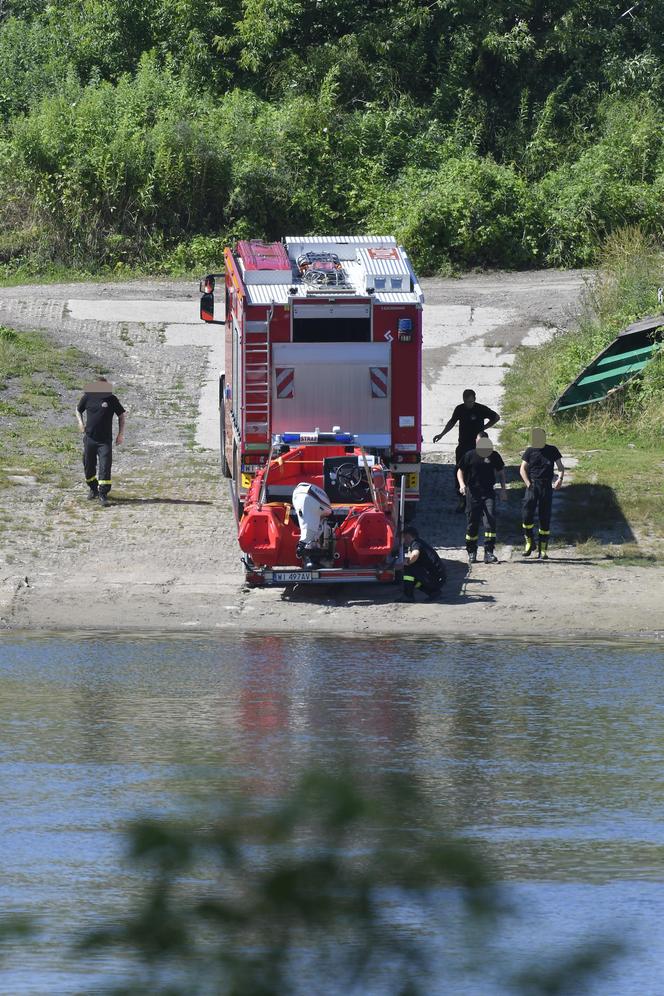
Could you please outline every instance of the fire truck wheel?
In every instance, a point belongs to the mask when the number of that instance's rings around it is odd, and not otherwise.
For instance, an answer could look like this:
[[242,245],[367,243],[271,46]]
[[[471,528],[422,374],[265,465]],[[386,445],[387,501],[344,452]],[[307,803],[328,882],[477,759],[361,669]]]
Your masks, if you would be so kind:
[[225,393],[225,375],[221,375],[220,379],[219,396],[220,432],[220,459],[222,476],[227,479],[233,477],[225,454],[226,446],[225,405],[224,395]]
[[417,510],[417,501],[406,501],[404,509],[404,517],[405,523],[409,523],[413,521],[415,517]]

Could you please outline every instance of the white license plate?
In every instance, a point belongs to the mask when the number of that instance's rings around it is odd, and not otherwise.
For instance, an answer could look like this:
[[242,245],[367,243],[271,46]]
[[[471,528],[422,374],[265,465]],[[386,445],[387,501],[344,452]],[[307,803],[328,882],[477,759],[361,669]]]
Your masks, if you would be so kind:
[[311,581],[319,578],[319,572],[309,572],[299,571],[297,572],[275,572],[273,575],[273,581],[280,583],[288,582]]

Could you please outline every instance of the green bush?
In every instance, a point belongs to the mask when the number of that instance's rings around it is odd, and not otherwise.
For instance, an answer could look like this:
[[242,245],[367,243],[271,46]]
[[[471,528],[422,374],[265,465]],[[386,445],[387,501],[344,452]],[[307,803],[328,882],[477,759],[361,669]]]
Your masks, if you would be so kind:
[[445,271],[451,266],[467,267],[476,265],[517,267],[533,265],[538,253],[535,219],[525,183],[512,168],[466,154],[448,159],[435,171],[408,170],[382,199],[370,216],[370,227],[395,233],[410,250],[422,273]]
[[547,262],[553,265],[586,265],[596,262],[598,248],[611,232],[628,225],[639,225],[649,232],[661,231],[664,223],[662,144],[662,112],[649,100],[610,101],[602,105],[600,112],[600,133],[597,141],[575,160],[549,172],[539,183],[534,194],[544,225],[544,251]]
[[387,0],[359,7],[348,0],[311,0],[205,4],[202,0],[156,0],[149,8],[135,0],[7,0],[0,16],[0,273],[130,271],[134,266],[174,271],[199,264],[209,255],[199,240],[231,237],[236,233],[273,238],[295,231],[396,231],[425,272],[480,266],[593,265],[606,235],[632,223],[657,236],[664,227],[664,57],[653,42],[662,32],[655,10],[643,8],[628,22],[617,18],[608,0],[542,6],[537,16],[515,15],[514,4],[493,0],[484,5],[421,4],[419,0]]

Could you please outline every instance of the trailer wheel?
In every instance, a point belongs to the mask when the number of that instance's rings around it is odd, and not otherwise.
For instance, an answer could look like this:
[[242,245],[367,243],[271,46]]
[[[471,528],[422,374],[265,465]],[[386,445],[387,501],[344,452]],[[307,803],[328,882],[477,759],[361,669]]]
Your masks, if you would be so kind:
[[228,479],[232,477],[231,471],[229,467],[225,452],[226,444],[225,405],[225,375],[221,374],[219,381],[219,404],[220,426],[220,452],[221,472],[223,477]]

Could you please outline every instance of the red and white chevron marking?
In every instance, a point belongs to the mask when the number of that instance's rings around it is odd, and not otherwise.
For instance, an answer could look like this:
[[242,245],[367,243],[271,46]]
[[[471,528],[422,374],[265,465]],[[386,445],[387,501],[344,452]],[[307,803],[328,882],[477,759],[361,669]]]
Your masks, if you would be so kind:
[[371,391],[372,398],[386,398],[388,394],[389,371],[387,367],[370,367]]
[[292,399],[294,396],[294,368],[276,368],[276,390],[278,399]]

